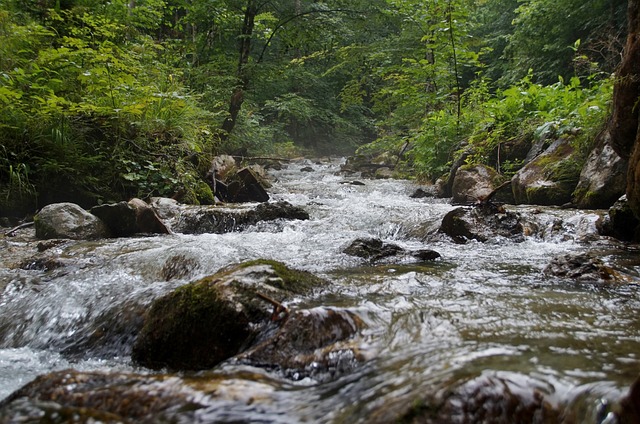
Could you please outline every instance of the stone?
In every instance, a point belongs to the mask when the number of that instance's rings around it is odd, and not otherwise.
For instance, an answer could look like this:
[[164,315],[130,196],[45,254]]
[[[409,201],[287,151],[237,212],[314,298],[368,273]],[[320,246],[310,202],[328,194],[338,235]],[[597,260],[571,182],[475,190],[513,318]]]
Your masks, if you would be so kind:
[[546,276],[551,276],[564,278],[568,278],[575,281],[588,283],[593,282],[624,282],[628,280],[614,269],[604,264],[602,260],[585,253],[581,254],[569,254],[563,255],[553,258],[549,265],[543,271]]
[[512,179],[512,190],[516,204],[551,205],[562,205],[571,202],[573,193],[579,179],[581,168],[576,156],[575,150],[567,138],[561,138],[550,145],[543,153],[519,170]]
[[343,253],[353,256],[360,257],[371,261],[375,261],[392,256],[398,256],[404,254],[405,250],[394,244],[383,243],[382,240],[374,238],[360,238],[353,241],[348,247],[344,249]]
[[96,216],[83,209],[79,205],[72,203],[57,203],[46,206],[34,217],[36,236],[41,239],[72,239],[76,240],[97,239],[105,238],[110,236],[109,230],[105,224]]
[[640,377],[632,384],[628,393],[620,402],[620,407],[617,413],[617,424],[640,424]]
[[467,204],[482,201],[486,198],[499,186],[504,182],[504,178],[497,173],[493,168],[480,164],[460,166],[457,171],[454,178],[452,189],[452,203],[457,204]]
[[523,227],[520,215],[514,212],[508,211],[502,207],[494,204],[489,203],[471,207],[459,207],[447,213],[443,219],[439,232],[446,234],[450,237],[457,243],[465,243],[469,240],[473,239],[484,242],[497,237],[502,237],[519,242],[524,240],[523,231]]
[[250,168],[246,167],[238,171],[234,177],[228,180],[226,199],[225,201],[232,202],[266,202],[269,200],[269,196],[256,175]]
[[640,222],[632,210],[627,199],[626,195],[622,195],[609,210],[601,226],[601,234],[607,236],[613,237],[623,241],[632,241],[640,239]]
[[127,202],[123,201],[116,203],[96,206],[90,209],[90,212],[101,219],[109,229],[113,237],[128,237],[138,232],[137,218],[136,209]]
[[291,313],[273,336],[239,356],[238,359],[256,366],[269,367],[277,367],[296,379],[328,373],[333,375],[346,372],[355,366],[359,361],[357,349],[350,341],[364,328],[364,323],[358,316],[346,310],[321,307],[299,310]]
[[153,369],[168,368],[178,370],[195,370],[208,369],[248,348],[279,318],[274,304],[268,299],[276,299],[282,303],[294,295],[307,293],[314,287],[326,284],[324,280],[302,271],[291,270],[279,262],[271,261],[253,261],[224,269],[213,275],[183,286],[154,301],[145,319],[144,325],[133,347],[132,358],[138,364]]
[[610,145],[610,138],[606,137],[604,141],[591,152],[581,172],[578,184],[573,194],[573,202],[578,208],[587,209],[605,209],[610,207],[624,194],[626,189],[628,161],[619,156]]
[[137,232],[144,233],[170,234],[171,232],[169,229],[159,217],[151,206],[142,200],[137,198],[133,198],[127,204],[135,210],[136,220]]

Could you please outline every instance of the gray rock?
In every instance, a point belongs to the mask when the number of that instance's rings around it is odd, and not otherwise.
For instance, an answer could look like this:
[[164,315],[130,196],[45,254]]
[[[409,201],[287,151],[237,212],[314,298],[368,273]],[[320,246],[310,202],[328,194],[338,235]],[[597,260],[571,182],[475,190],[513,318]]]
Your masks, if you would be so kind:
[[625,194],[609,209],[601,228],[601,234],[613,237],[623,241],[631,241],[639,239],[639,234],[640,220],[637,219],[628,202]]
[[34,218],[36,233],[36,237],[43,239],[53,239],[59,238],[79,240],[105,238],[110,236],[107,226],[96,216],[88,212],[76,204],[70,203],[56,203],[44,207]]
[[115,203],[96,206],[90,209],[90,212],[100,218],[110,230],[111,234],[115,237],[128,237],[138,232],[138,228],[136,220],[136,209],[130,206],[126,201]]
[[482,164],[475,164],[473,165],[463,166],[458,169],[455,175],[452,188],[453,204],[465,204],[484,200],[505,180],[494,169]]
[[593,150],[581,172],[578,184],[573,194],[573,202],[577,207],[585,209],[605,209],[610,207],[625,193],[628,163],[628,161],[620,157],[613,149],[607,141]]
[[473,239],[484,242],[497,237],[503,237],[519,242],[524,240],[523,229],[520,215],[514,212],[505,210],[503,207],[492,204],[484,204],[474,207],[461,207],[453,210],[446,214],[440,227],[439,232],[446,234],[452,238],[456,243],[466,243],[468,240]]

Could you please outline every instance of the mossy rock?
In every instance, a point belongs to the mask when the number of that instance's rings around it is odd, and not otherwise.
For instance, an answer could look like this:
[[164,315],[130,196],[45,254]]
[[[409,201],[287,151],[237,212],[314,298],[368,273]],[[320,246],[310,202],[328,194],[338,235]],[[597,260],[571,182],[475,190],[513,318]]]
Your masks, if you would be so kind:
[[314,288],[327,282],[307,272],[290,269],[283,264],[275,261],[257,260],[226,268],[213,275],[181,287],[155,301],[146,316],[144,325],[133,347],[132,359],[139,364],[154,369],[167,368],[181,370],[191,370],[208,369],[252,346],[273,323],[274,305],[264,300],[265,297],[284,303],[294,295],[307,293]]

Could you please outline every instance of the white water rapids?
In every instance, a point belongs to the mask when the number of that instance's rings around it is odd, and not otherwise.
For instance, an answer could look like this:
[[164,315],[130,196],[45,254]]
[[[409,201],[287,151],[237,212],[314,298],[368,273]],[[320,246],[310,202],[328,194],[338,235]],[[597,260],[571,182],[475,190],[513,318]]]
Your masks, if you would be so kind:
[[[276,180],[269,192],[273,200],[284,200],[308,210],[311,220],[263,222],[244,231],[224,234],[173,235],[63,244],[49,250],[64,266],[49,270],[16,268],[11,252],[25,248],[25,241],[4,239],[0,265],[0,369],[0,400],[40,374],[62,369],[144,372],[129,361],[132,339],[120,340],[101,350],[79,352],[78,340],[90,337],[96,321],[119,314],[131,304],[147,304],[168,291],[234,263],[257,258],[272,259],[325,277],[333,283],[311,299],[300,299],[298,306],[333,306],[350,309],[368,325],[359,347],[366,361],[352,371],[326,379],[293,381],[273,372],[227,363],[214,370],[215,376],[231,380],[228,391],[248,392],[267,401],[249,405],[240,394],[213,401],[195,416],[200,422],[369,422],[389,405],[389,410],[483,373],[497,375],[543,390],[551,401],[580,413],[586,422],[599,422],[600,406],[620,398],[640,372],[640,291],[638,286],[639,254],[596,235],[595,223],[599,215],[587,211],[510,207],[536,223],[538,231],[520,243],[499,239],[457,245],[436,231],[444,215],[453,208],[445,199],[410,199],[415,183],[395,180],[361,180],[365,185],[348,184],[355,178],[338,174],[340,160],[293,162],[285,170],[272,172]],[[583,284],[544,276],[542,272],[553,257],[566,253],[593,251],[628,276],[631,283],[622,285]],[[374,265],[342,252],[353,240],[373,236],[410,250],[433,249],[443,255],[438,261],[419,263],[404,261]],[[165,262],[178,255],[189,259],[194,266],[186,277],[165,282],[160,275]],[[312,166],[314,172],[300,172],[302,166]]]

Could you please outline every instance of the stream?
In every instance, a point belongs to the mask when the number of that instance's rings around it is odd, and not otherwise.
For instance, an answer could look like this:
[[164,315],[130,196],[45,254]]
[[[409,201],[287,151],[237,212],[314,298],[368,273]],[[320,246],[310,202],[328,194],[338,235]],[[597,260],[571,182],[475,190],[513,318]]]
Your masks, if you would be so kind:
[[[536,224],[537,231],[519,242],[503,239],[457,244],[437,231],[444,215],[454,208],[446,199],[410,198],[417,186],[410,181],[361,179],[339,174],[341,159],[293,162],[280,171],[270,171],[276,181],[269,192],[273,200],[284,200],[309,212],[311,220],[262,222],[242,231],[224,234],[174,235],[62,243],[46,251],[65,266],[15,266],[27,252],[36,253],[35,244],[22,229],[17,237],[0,239],[0,400],[40,375],[67,369],[148,375],[161,374],[136,366],[130,359],[133,338],[130,334],[103,346],[92,346],[89,341],[97,323],[109,315],[126,327],[126,310],[133,305],[149,305],[153,300],[186,283],[211,274],[228,265],[257,258],[278,260],[293,268],[309,271],[332,282],[311,297],[297,299],[289,308],[332,307],[346,309],[359,316],[367,326],[357,343],[361,361],[353,369],[300,378],[229,361],[207,372],[169,375],[162,385],[184,380],[201,407],[176,412],[164,422],[290,422],[349,423],[389,422],[399,418],[421,399],[436,397],[472,379],[485,378],[509,382],[510,391],[536,389],[552,405],[584,423],[608,422],[608,406],[622,398],[640,373],[640,253],[632,247],[596,235],[596,212],[525,206],[509,207]],[[585,283],[543,275],[543,270],[556,255],[593,252],[627,278],[627,284]],[[342,252],[354,239],[372,236],[410,250],[433,249],[442,257],[430,263],[401,258],[373,264]],[[193,265],[186,275],[166,281],[161,271],[169,259],[180,255]],[[197,388],[216,380],[216,396]],[[365,185],[351,184],[356,178]],[[300,171],[310,165],[312,172]]]

